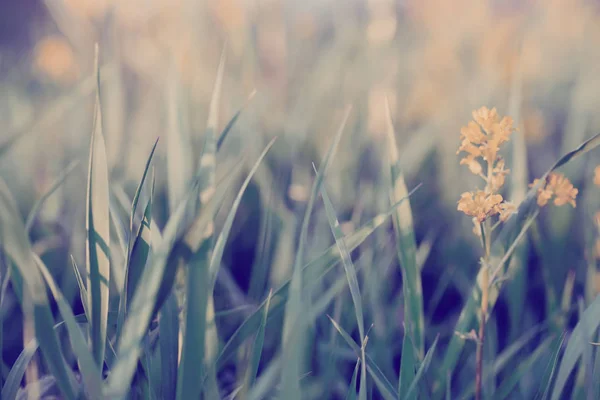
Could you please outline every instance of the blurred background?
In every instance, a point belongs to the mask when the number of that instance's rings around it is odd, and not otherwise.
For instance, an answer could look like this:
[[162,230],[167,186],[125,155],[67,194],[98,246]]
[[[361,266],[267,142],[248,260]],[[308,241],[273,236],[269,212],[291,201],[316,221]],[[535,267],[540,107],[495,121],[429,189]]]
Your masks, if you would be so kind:
[[[314,178],[311,162],[319,163],[332,140],[347,105],[352,105],[351,115],[326,184],[347,233],[387,208],[386,97],[390,103],[401,160],[409,189],[424,184],[411,200],[417,238],[423,263],[424,296],[428,341],[441,332],[441,342],[448,339],[478,266],[479,248],[469,218],[455,211],[458,197],[479,183],[458,160],[459,131],[471,118],[471,111],[485,105],[515,119],[515,140],[528,150],[517,166],[510,163],[515,148],[506,148],[511,174],[509,198],[521,199],[528,183],[545,171],[558,157],[600,130],[600,2],[580,0],[498,1],[464,0],[222,0],[218,1],[168,0],[1,0],[0,9],[0,144],[19,138],[0,158],[0,169],[24,215],[71,161],[80,160],[79,168],[45,204],[31,237],[57,275],[66,294],[74,297],[77,290],[68,261],[69,254],[84,263],[86,162],[91,131],[95,84],[93,73],[94,43],[100,44],[103,118],[111,181],[131,197],[149,152],[158,136],[156,180],[160,208],[154,217],[161,228],[168,217],[166,140],[176,126],[195,153],[199,153],[221,52],[226,52],[219,130],[241,107],[245,107],[218,155],[218,175],[224,176],[242,157],[248,168],[272,137],[279,138],[244,198],[224,260],[228,267],[220,281],[226,303],[261,301],[269,287],[276,287],[292,273],[294,237]],[[518,332],[544,319],[560,301],[568,271],[574,276],[574,293],[583,295],[595,278],[595,257],[587,252],[589,225],[599,197],[592,187],[592,170],[599,160],[596,153],[563,169],[581,193],[578,208],[545,209],[526,253],[522,277],[503,294],[495,314],[507,333],[497,336],[500,349]],[[390,225],[366,243],[371,250],[365,268],[377,277],[367,281],[366,301],[374,306],[368,317],[376,336],[402,336],[401,282]],[[307,254],[317,254],[333,242],[320,201]],[[7,331],[4,341],[14,341],[14,351],[5,346],[5,367],[19,354],[20,333]],[[254,288],[251,270],[258,265],[270,265],[265,283]],[[19,312],[14,301],[2,309],[4,319]],[[389,307],[378,313],[377,303]]]

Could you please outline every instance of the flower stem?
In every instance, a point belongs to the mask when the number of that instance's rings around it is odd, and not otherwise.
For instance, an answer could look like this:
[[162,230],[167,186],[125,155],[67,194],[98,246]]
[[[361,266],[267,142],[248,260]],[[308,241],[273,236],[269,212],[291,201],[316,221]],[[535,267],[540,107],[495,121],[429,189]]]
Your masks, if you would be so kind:
[[482,243],[484,248],[485,254],[481,268],[482,268],[480,285],[481,291],[481,313],[476,356],[476,373],[475,386],[476,384],[475,396],[476,400],[481,400],[483,368],[483,349],[485,337],[485,330],[486,318],[489,301],[489,265],[491,242],[491,238],[489,226],[487,222],[481,224],[482,238]]

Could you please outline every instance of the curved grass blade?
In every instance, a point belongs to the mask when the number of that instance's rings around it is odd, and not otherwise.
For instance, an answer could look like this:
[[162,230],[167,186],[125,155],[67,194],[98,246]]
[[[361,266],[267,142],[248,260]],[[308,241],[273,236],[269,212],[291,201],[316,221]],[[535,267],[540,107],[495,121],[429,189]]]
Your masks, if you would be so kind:
[[356,400],[357,395],[356,390],[356,380],[357,382],[358,369],[361,362],[360,361],[361,359],[359,358],[356,363],[352,377],[346,398],[346,400]]
[[404,397],[406,399],[411,398],[413,391],[416,391],[417,386],[422,378],[429,368],[439,337],[439,334],[438,334],[432,345],[427,352],[420,366],[415,375],[413,380]]
[[[365,358],[367,366],[367,369],[374,380],[382,395],[387,400],[398,399],[399,396],[392,384],[387,379],[371,358],[367,355]],[[362,350],[354,341],[350,335],[334,320],[328,316],[333,325],[350,347],[351,347],[358,357],[361,357]]]
[[550,392],[555,375],[556,367],[558,363],[560,352],[563,347],[566,335],[564,331],[559,338],[555,339],[555,349],[553,352],[548,365],[542,378],[540,387],[538,392],[536,395],[535,400],[545,400],[549,398]]
[[70,163],[65,169],[53,182],[50,186],[48,190],[38,199],[32,208],[27,217],[25,227],[28,233],[30,231],[40,210],[44,203],[62,184],[68,177],[73,170],[80,164],[77,160]]
[[360,356],[362,362],[359,395],[359,400],[366,400],[366,367],[364,347],[366,340],[364,326],[364,320],[360,290],[357,276],[355,268],[344,240],[342,231],[337,217],[335,211],[324,186],[321,186],[321,194],[323,199],[328,220],[330,226],[340,253],[348,283],[349,288],[353,302],[357,321],[361,343],[362,343]]
[[[221,351],[217,358],[215,367],[218,368],[233,356],[239,347],[244,343],[246,339],[256,332],[260,324],[262,312],[266,304],[265,300],[259,307],[243,322],[230,338]],[[321,277],[328,273],[341,259],[337,245],[333,245],[322,254],[314,260],[308,263],[301,269],[304,276]],[[403,199],[385,213],[380,214],[368,222],[355,232],[345,237],[345,241],[349,251],[353,251],[361,244],[378,228],[390,217],[397,206],[402,203]],[[269,314],[269,318],[272,318],[281,312],[288,297],[290,279],[274,292]],[[408,194],[410,195],[418,189],[419,185]]]
[[87,284],[88,296],[87,300],[91,318],[90,331],[90,340],[95,360],[101,369],[103,365],[106,339],[106,323],[108,311],[110,270],[109,253],[110,236],[109,215],[109,195],[107,162],[104,139],[102,132],[102,117],[100,101],[100,82],[98,64],[98,47],[96,44],[95,55],[95,61],[97,77],[97,88],[92,137],[91,136],[88,176],[86,211],[86,220],[87,242],[86,248]]
[[283,347],[282,392],[293,397],[291,399],[299,399],[301,394],[299,383],[301,363],[302,363],[299,344],[303,337],[304,321],[301,311],[302,305],[303,278],[302,271],[304,251],[306,244],[310,219],[316,198],[320,191],[326,173],[329,168],[339,143],[352,107],[347,107],[340,126],[317,173],[303,218],[296,255],[294,263],[288,298],[285,308],[285,313],[282,337]]
[[[600,145],[600,133],[585,142],[576,149],[564,155],[548,170],[543,174],[539,184],[531,188],[523,202],[519,205],[517,213],[507,220],[498,235],[492,246],[491,265],[495,266],[501,263],[509,265],[510,257],[508,250],[514,250],[518,239],[531,223],[531,220],[539,210],[537,203],[537,190],[554,170],[564,165],[571,160],[588,152]],[[464,346],[464,341],[454,335],[449,344],[441,368],[439,377],[434,386],[434,398],[439,399],[443,396],[445,381],[445,372],[454,370]],[[460,332],[466,332],[470,330],[471,325],[479,316],[477,312],[480,296],[480,289],[476,284],[460,315],[454,330]],[[489,305],[488,310],[492,311],[506,279],[498,279],[489,288]],[[481,270],[477,277],[476,282],[480,282]],[[505,272],[510,276],[514,272],[509,270]]]
[[583,312],[569,339],[562,358],[556,377],[555,386],[554,384],[551,400],[559,399],[566,385],[568,378],[579,360],[582,356],[584,352],[589,351],[592,345],[586,339],[586,337],[592,337],[600,325],[600,296],[597,296],[590,306]]
[[246,391],[250,390],[254,385],[258,374],[258,370],[263,348],[265,332],[270,303],[273,293],[271,289],[267,298],[265,307],[263,311],[263,317],[254,341],[248,367],[246,374],[245,385]]
[[87,288],[86,290],[85,284],[78,267],[75,260],[71,254],[71,261],[74,272],[77,282],[80,294],[80,298],[82,305],[84,309],[84,313],[87,319],[90,320],[90,313],[86,299],[88,298]]
[[[402,274],[405,315],[404,325],[405,329],[412,341],[416,357],[422,359],[424,352],[424,327],[423,304],[421,276],[417,261],[417,250],[410,199],[398,207],[392,218],[397,240],[397,248]],[[389,103],[386,98],[386,111],[388,146],[388,154],[390,166],[390,175],[391,181],[390,192],[391,204],[395,203],[406,196],[408,192],[399,158],[395,135],[395,131],[392,121]],[[405,363],[402,361],[401,365],[405,365],[411,370],[410,362]]]
[[38,256],[34,254],[34,259],[38,268],[44,277],[57,303],[60,312],[65,322],[72,347],[77,359],[78,363],[87,391],[87,395],[91,398],[100,399],[102,388],[102,378],[101,371],[97,366],[93,356],[86,343],[86,339],[77,322],[69,304],[68,304],[47,268]]
[[254,97],[256,93],[256,90],[253,90],[247,99],[244,105],[238,110],[227,124],[219,136],[217,142],[217,151],[219,151],[228,134],[231,130],[233,126],[243,111]]
[[523,360],[520,361],[515,371],[502,382],[496,391],[494,398],[502,399],[509,398],[515,387],[523,377],[524,374],[528,372],[543,355],[547,354],[549,348],[554,341],[554,337],[549,337],[540,344],[533,353]]
[[43,279],[40,273],[36,268],[27,234],[24,226],[18,215],[17,207],[4,182],[0,177],[0,244],[11,268],[11,278],[16,292],[21,294],[20,299],[22,303],[24,295],[32,302],[33,314],[36,329],[35,333],[50,372],[56,379],[60,389],[67,400],[75,399],[78,391],[75,386],[75,379],[72,373],[68,368],[62,355],[59,340],[53,329],[54,323],[53,317],[50,309]]

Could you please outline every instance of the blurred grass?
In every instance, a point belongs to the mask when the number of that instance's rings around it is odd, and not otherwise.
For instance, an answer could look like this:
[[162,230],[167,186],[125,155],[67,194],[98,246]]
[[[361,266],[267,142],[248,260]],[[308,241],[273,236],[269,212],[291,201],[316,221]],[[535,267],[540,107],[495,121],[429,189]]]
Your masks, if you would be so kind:
[[[486,389],[498,397],[522,399],[587,393],[599,370],[600,353],[588,342],[597,340],[598,249],[598,189],[590,173],[600,162],[597,147],[560,168],[581,192],[574,210],[534,207],[526,186],[563,155],[600,132],[598,113],[600,12],[597,2],[556,0],[519,2],[418,0],[297,1],[291,0],[172,2],[48,0],[42,3],[44,18],[29,25],[34,44],[0,41],[0,175],[2,179],[0,213],[0,252],[3,397],[14,398],[20,386],[74,398],[79,387],[93,388],[100,371],[105,395],[160,398],[186,397],[287,398],[410,398],[472,397],[475,345],[456,335],[477,327],[472,309],[479,248],[469,219],[456,212],[456,200],[474,184],[456,157],[460,131],[472,110],[484,104],[514,118],[518,129],[505,157],[511,172],[506,196],[517,203],[525,199],[520,215],[502,230],[494,254],[501,259],[525,223],[520,240],[495,283],[486,359]],[[93,230],[85,231],[90,219],[105,239],[106,267],[95,268]],[[81,162],[88,154],[94,121],[96,84],[102,112],[93,138],[91,186]],[[332,141],[337,145],[335,160],[327,167],[326,192],[312,166],[326,164]],[[26,323],[33,314],[41,355],[37,355]],[[90,367],[78,336],[82,334],[98,364]],[[39,386],[24,379],[28,365],[39,371]],[[99,43],[100,82],[94,72],[94,43]],[[346,117],[343,137],[334,135]],[[96,274],[111,275],[105,287]],[[85,204],[101,191],[104,200]],[[28,290],[40,298],[31,307]],[[68,329],[51,329],[64,319]]]

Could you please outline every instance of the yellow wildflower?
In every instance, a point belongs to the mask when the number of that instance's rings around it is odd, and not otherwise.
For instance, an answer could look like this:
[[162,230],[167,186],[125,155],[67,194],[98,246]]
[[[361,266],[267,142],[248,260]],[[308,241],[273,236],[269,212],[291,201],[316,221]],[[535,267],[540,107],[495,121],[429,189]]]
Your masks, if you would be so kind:
[[517,212],[517,206],[513,203],[504,201],[501,205],[500,203],[500,219],[503,223],[504,222],[509,219],[511,215]]
[[462,193],[460,201],[459,199],[457,209],[463,212],[467,215],[477,218],[478,222],[482,222],[491,216],[500,213],[501,209],[499,207],[503,200],[502,196],[498,194],[492,194],[479,190],[475,194],[468,192]]
[[[576,202],[575,200],[578,193],[578,189],[574,188],[571,182],[563,175],[559,173],[551,173],[548,178],[545,186],[540,187],[538,190],[537,202],[540,207],[545,206],[554,195],[554,204],[557,206],[561,206],[566,204],[570,204],[574,207],[576,207]],[[529,186],[532,187],[537,186],[540,181],[541,180],[537,179]]]

